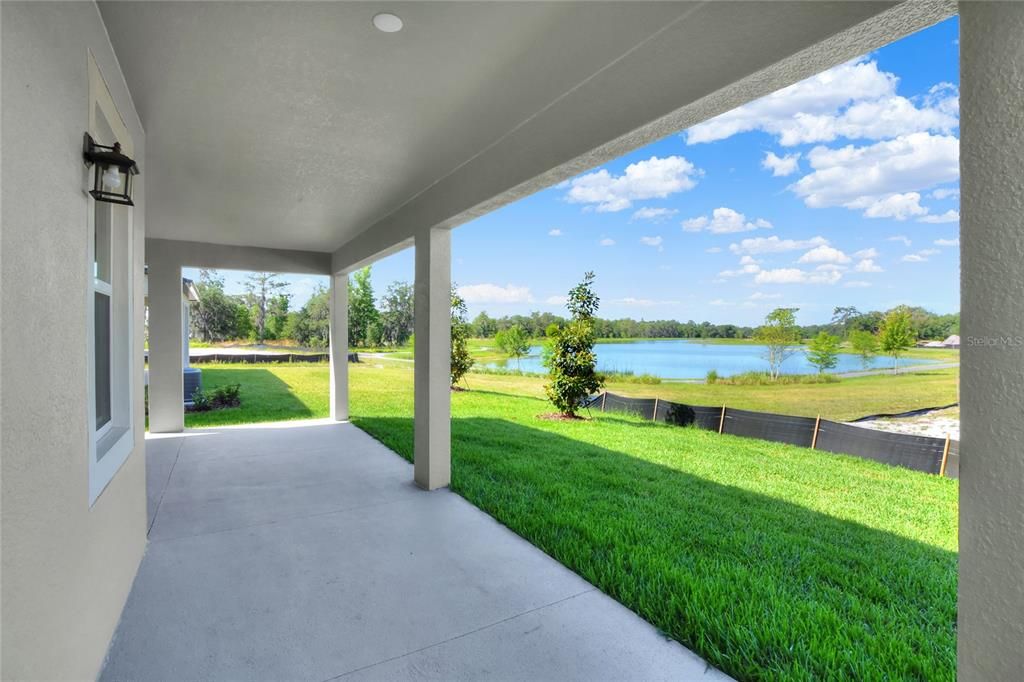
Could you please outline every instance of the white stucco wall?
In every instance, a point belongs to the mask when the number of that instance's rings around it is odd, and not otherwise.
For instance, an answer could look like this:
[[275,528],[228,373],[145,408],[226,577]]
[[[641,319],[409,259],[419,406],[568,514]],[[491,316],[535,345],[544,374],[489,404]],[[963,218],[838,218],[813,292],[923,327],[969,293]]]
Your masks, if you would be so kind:
[[960,566],[958,619],[958,676],[960,680],[1020,680],[1024,674],[1024,422],[1020,419],[1024,398],[1024,74],[1024,2],[965,2],[961,4],[961,232],[962,250],[961,397],[962,425],[960,481]]
[[87,679],[96,677],[146,545],[146,518],[143,393],[135,391],[135,441],[132,453],[91,508],[88,500],[87,335],[89,328],[85,303],[90,280],[87,238],[88,198],[83,192],[82,136],[88,126],[89,99],[88,54],[91,50],[134,142],[134,154],[143,171],[136,185],[134,219],[134,345],[138,361],[131,371],[133,384],[142,387],[144,190],[146,169],[145,138],[96,6],[90,2],[52,3],[0,3],[2,32],[2,215],[0,302],[0,391],[0,445],[2,457],[2,642],[0,675],[4,679]]

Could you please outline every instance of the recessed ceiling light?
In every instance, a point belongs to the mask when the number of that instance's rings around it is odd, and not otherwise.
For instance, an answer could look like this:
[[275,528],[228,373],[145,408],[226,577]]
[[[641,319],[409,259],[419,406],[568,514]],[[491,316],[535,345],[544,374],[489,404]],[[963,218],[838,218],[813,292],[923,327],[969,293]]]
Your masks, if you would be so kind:
[[378,13],[373,18],[373,25],[379,30],[386,33],[391,33],[400,31],[403,27],[403,22],[398,16],[390,13]]

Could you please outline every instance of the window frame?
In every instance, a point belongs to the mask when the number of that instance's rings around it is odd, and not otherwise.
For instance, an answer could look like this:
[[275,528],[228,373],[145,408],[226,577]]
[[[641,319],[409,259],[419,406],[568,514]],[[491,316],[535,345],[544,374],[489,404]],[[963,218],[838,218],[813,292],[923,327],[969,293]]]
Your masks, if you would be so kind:
[[[87,217],[87,249],[86,324],[88,483],[88,503],[91,508],[128,458],[135,445],[135,403],[136,389],[133,374],[136,359],[134,310],[136,274],[133,207],[108,204],[109,236],[107,241],[108,281],[101,280],[95,270],[97,202],[89,193],[92,169],[86,169],[83,175],[83,188]],[[91,52],[88,56],[89,94],[88,132],[102,143],[112,143],[105,139],[112,134],[130,157],[133,152],[133,143]],[[97,377],[96,372],[96,312],[95,301],[97,292],[109,297],[109,361],[110,419],[100,427],[96,426]]]

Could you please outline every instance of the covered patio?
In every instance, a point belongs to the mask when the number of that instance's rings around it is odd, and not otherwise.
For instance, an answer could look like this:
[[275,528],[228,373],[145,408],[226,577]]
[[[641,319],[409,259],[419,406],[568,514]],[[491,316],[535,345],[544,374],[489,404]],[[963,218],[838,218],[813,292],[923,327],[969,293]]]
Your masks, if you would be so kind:
[[412,484],[410,464],[352,425],[326,420],[192,431],[147,438],[149,544],[106,661],[101,679],[482,679],[729,679],[682,646],[663,637],[649,624],[455,494],[446,491],[426,492]]

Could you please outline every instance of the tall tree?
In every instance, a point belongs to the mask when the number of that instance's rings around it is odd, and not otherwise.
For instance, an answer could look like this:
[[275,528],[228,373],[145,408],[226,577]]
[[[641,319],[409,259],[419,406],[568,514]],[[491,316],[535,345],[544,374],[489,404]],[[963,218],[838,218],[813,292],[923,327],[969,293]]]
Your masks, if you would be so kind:
[[470,326],[467,320],[467,308],[465,300],[458,294],[457,287],[453,285],[451,292],[451,351],[450,374],[450,385],[453,389],[475,363],[470,356],[467,343],[470,331]]
[[483,310],[472,322],[472,331],[475,336],[479,338],[489,338],[494,337],[498,330],[497,322]]
[[371,270],[368,266],[352,274],[348,282],[348,342],[351,347],[355,347],[373,344],[369,341],[370,331],[378,320],[380,315],[375,304],[371,280]]
[[838,363],[838,356],[840,344],[840,338],[823,330],[809,342],[806,354],[809,362],[817,368],[819,373],[835,368]]
[[903,305],[890,311],[883,320],[879,334],[879,344],[882,350],[893,359],[893,373],[898,374],[898,360],[905,350],[913,346],[916,338],[911,326],[911,317],[909,309]]
[[325,287],[320,287],[309,300],[295,315],[290,324],[292,334],[294,339],[303,346],[321,349],[329,347],[330,331],[330,293]]
[[850,306],[840,306],[834,308],[832,320],[832,324],[837,334],[845,337],[849,334],[851,323],[862,315],[856,307]]
[[246,328],[243,334],[239,334],[237,321],[239,304],[224,293],[224,279],[214,270],[200,270],[200,276],[195,285],[199,300],[190,303],[190,326],[193,336],[204,341],[221,341],[236,338],[249,332]]
[[549,370],[549,383],[544,387],[548,398],[564,417],[574,417],[586,398],[604,385],[604,377],[596,372],[596,355],[594,351],[594,317],[601,299],[593,292],[594,272],[587,272],[581,282],[569,292],[567,306],[572,318],[566,325],[558,329],[550,340],[550,350],[545,355],[545,363]]
[[380,327],[381,343],[390,346],[400,346],[408,341],[413,332],[414,310],[414,299],[413,288],[409,283],[396,281],[389,286],[382,300],[382,309],[380,315]]
[[252,272],[247,277],[245,283],[247,299],[253,314],[253,325],[257,343],[261,345],[266,337],[267,325],[268,302],[277,290],[287,287],[287,283],[278,279],[279,274],[270,272]]
[[267,310],[266,333],[268,338],[280,339],[284,337],[288,321],[291,294],[283,293],[272,296],[269,300],[267,306]]
[[795,314],[798,308],[777,308],[766,316],[764,324],[755,331],[754,339],[767,347],[763,354],[769,365],[769,372],[772,380],[776,380],[781,372],[783,362],[797,352],[797,346],[801,339],[799,330],[795,322]]

